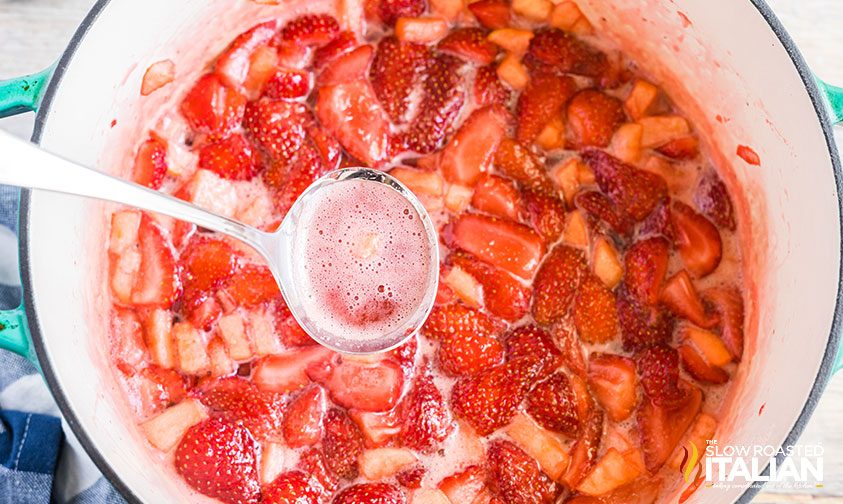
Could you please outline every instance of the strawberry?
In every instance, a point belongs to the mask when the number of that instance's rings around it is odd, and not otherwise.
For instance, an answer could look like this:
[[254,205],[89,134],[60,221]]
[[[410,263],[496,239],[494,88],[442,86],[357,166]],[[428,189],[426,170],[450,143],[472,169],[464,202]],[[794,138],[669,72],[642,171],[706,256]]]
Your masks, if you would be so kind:
[[326,348],[318,345],[313,345],[288,351],[285,353],[266,356],[252,364],[252,380],[261,390],[273,392],[287,393],[302,389],[310,383],[307,373],[308,366],[315,362],[319,362],[331,358],[334,354]]
[[483,27],[491,29],[495,29],[506,28],[509,24],[511,13],[509,4],[506,0],[478,0],[480,1],[469,3],[468,8]]
[[702,382],[717,385],[726,383],[730,380],[730,375],[726,371],[719,367],[709,364],[701,354],[693,347],[687,344],[679,345],[678,351],[681,359],[682,367],[695,379]]
[[417,85],[431,55],[429,48],[422,44],[400,41],[392,35],[380,40],[369,73],[372,86],[385,111],[394,122],[399,123],[404,122],[409,103],[410,96]]
[[311,448],[306,450],[299,456],[298,469],[310,476],[311,480],[317,482],[321,487],[323,496],[327,497],[332,492],[338,488],[340,483],[338,476],[329,467],[326,462],[325,456],[322,451],[316,448]]
[[494,161],[495,168],[502,174],[511,178],[532,189],[548,192],[555,191],[553,184],[548,175],[544,166],[530,151],[514,140],[506,138],[501,141],[495,154]]
[[309,94],[311,85],[311,77],[309,73],[303,70],[289,69],[283,69],[278,71],[264,84],[261,96],[275,100],[304,98]]
[[505,107],[509,104],[512,94],[510,89],[504,85],[497,74],[495,65],[491,64],[477,69],[475,76],[473,90],[475,103],[479,106],[488,105],[500,105]]
[[560,351],[562,355],[562,360],[568,370],[580,377],[585,377],[587,373],[587,365],[581,341],[573,329],[566,323],[558,323],[552,328],[553,340]]
[[198,164],[199,168],[211,170],[223,178],[233,180],[250,180],[257,172],[257,166],[253,161],[251,144],[241,134],[235,133],[217,142],[205,145],[200,149]]
[[526,411],[538,424],[547,429],[563,433],[568,436],[575,437],[580,429],[580,419],[577,412],[576,397],[571,387],[570,381],[565,373],[557,372],[535,385],[526,397]]
[[[287,161],[292,163],[287,166],[283,184],[275,194],[275,206],[284,216],[289,211],[300,195],[322,175],[325,171],[321,154],[310,138],[306,138],[300,149],[291,160]],[[264,174],[264,182],[270,182],[267,178],[269,171]]]
[[467,27],[454,29],[443,39],[438,43],[437,48],[439,51],[463,58],[467,61],[481,65],[487,65],[495,61],[498,51],[498,47],[487,40],[485,30],[478,28]]
[[452,503],[459,502],[483,502],[478,497],[486,493],[485,488],[486,470],[479,465],[470,465],[460,471],[452,474],[442,479],[438,485],[438,489],[447,497],[448,501]]
[[315,46],[320,46],[329,43],[340,31],[338,22],[331,16],[327,14],[305,14],[288,22],[280,31],[276,40],[276,44],[284,43],[296,45]]
[[594,78],[602,76],[608,70],[608,61],[605,54],[594,49],[574,36],[558,29],[553,28],[539,29],[530,42],[528,56],[543,64],[547,65],[558,72],[575,74]]
[[275,279],[268,267],[255,264],[246,264],[239,270],[237,275],[233,276],[226,285],[226,291],[240,306],[253,307],[279,298],[281,294]]
[[470,275],[482,285],[484,306],[490,313],[511,322],[521,319],[529,311],[530,293],[529,289],[507,273],[479,260],[468,254],[459,252],[454,252],[448,258],[448,262],[459,267]]
[[640,442],[647,470],[654,474],[667,461],[700,410],[702,399],[702,393],[697,387],[683,382],[681,388],[685,399],[671,407],[656,404],[652,399],[645,398],[636,415]]
[[278,297],[275,301],[274,311],[275,319],[275,330],[284,346],[289,347],[309,346],[317,344],[300,326],[293,316],[282,297]]
[[175,450],[175,467],[184,480],[198,492],[229,504],[259,503],[260,498],[260,488],[258,480],[257,453],[257,444],[246,428],[217,418],[210,418],[189,428]]
[[287,407],[282,426],[284,439],[288,446],[295,448],[316,444],[322,436],[322,424],[326,407],[324,390],[316,384],[302,391]]
[[278,476],[268,485],[263,488],[261,494],[261,504],[319,504],[321,493],[320,489],[314,485],[310,476],[301,471],[294,470],[283,473]]
[[386,445],[399,436],[402,428],[399,408],[395,408],[386,412],[377,413],[353,409],[348,412],[362,432],[366,446],[371,448],[381,447]]
[[317,48],[314,52],[313,57],[313,67],[316,69],[321,69],[335,59],[358,46],[356,35],[350,31],[341,31],[335,38],[325,45]]
[[625,267],[624,282],[627,292],[640,302],[650,305],[655,305],[658,301],[661,288],[668,266],[670,246],[666,239],[659,237],[653,237],[635,243],[627,250],[624,256],[624,263]]
[[404,378],[401,367],[390,359],[372,363],[366,363],[349,359],[336,358],[316,361],[307,366],[307,374],[310,379],[324,386],[335,403],[346,408],[356,408],[367,411],[387,411],[396,405],[402,390]]
[[183,301],[187,310],[191,311],[203,302],[226,282],[233,277],[238,265],[238,257],[234,249],[227,242],[201,235],[195,235],[189,242],[181,258],[182,268],[182,280],[184,287]]
[[635,299],[623,289],[618,292],[617,299],[618,318],[621,328],[623,347],[625,351],[633,351],[650,345],[668,341],[672,334],[674,321],[665,311],[656,306],[649,306],[640,302]]
[[555,242],[561,235],[565,228],[566,220],[565,203],[559,198],[554,195],[530,189],[526,189],[522,194],[522,205],[530,223],[535,230],[549,243]]
[[160,227],[148,215],[144,214],[141,219],[138,231],[139,240],[140,266],[132,287],[131,302],[135,305],[158,306],[169,307],[182,291],[182,285],[179,279],[179,268],[176,262],[175,253]]
[[221,416],[229,421],[243,425],[257,440],[280,438],[284,404],[284,399],[280,394],[259,391],[254,384],[236,377],[216,380],[204,386],[200,392],[200,400],[208,407],[219,412]]
[[613,230],[621,235],[627,235],[631,232],[632,225],[627,216],[618,210],[610,199],[602,193],[598,191],[583,191],[576,195],[574,201],[576,206],[585,212],[594,219],[604,222]]
[[546,257],[535,277],[533,284],[532,311],[533,316],[539,324],[548,325],[566,316],[571,305],[574,300],[581,279],[587,271],[587,264],[582,252],[574,248],[564,245],[557,245]]
[[312,121],[312,117],[304,104],[265,98],[249,103],[246,107],[243,123],[243,127],[253,141],[264,149],[273,159],[282,161],[294,159],[305,140],[306,134],[306,126]]
[[324,461],[326,466],[341,478],[350,480],[356,478],[358,471],[357,458],[363,450],[363,438],[357,426],[343,410],[336,408],[331,408],[325,416],[322,449],[325,457]]
[[594,149],[588,149],[580,155],[593,171],[600,189],[614,202],[617,208],[625,213],[635,221],[641,221],[650,214],[667,194],[667,185],[664,179],[659,175],[636,168],[602,151]]
[[714,170],[710,170],[700,178],[694,194],[694,202],[701,212],[718,226],[733,231],[737,228],[732,203],[726,187],[718,175]]
[[656,344],[636,353],[637,366],[645,394],[657,405],[666,406],[672,406],[677,404],[685,398],[685,392],[679,388],[679,355],[675,349],[665,344]]
[[683,269],[668,280],[663,287],[659,298],[662,303],[676,315],[686,319],[703,328],[711,328],[720,321],[716,316],[711,316],[707,313],[702,301],[699,296],[687,271]]
[[659,153],[667,157],[678,160],[690,160],[696,158],[699,154],[699,141],[695,136],[688,136],[677,138],[668,142],[657,148]]
[[561,76],[554,73],[538,72],[531,76],[530,80],[518,99],[517,108],[518,122],[517,126],[516,139],[524,145],[530,145],[550,121],[560,116],[563,107],[576,91],[577,87],[573,79],[567,76]]
[[735,360],[739,362],[743,354],[744,342],[744,304],[742,294],[738,288],[732,285],[724,285],[707,289],[703,294],[704,298],[712,305],[720,317],[721,339]]
[[198,80],[184,98],[180,106],[180,111],[192,129],[196,131],[218,137],[224,136],[237,126],[243,117],[247,98],[235,90],[222,84],[218,76],[214,74],[207,74]]
[[637,392],[637,379],[635,363],[632,359],[612,354],[602,353],[594,353],[589,356],[588,369],[588,380],[589,386],[597,401],[613,421],[621,422],[627,419],[633,411],[638,401]]
[[471,203],[474,208],[493,216],[518,221],[522,210],[519,193],[514,183],[504,178],[489,174],[481,176],[475,188]]
[[675,233],[675,242],[685,265],[688,271],[696,277],[703,277],[714,271],[720,263],[722,255],[722,243],[719,231],[709,220],[681,202],[674,201],[671,211],[671,220]]
[[529,228],[523,225],[490,217],[471,214],[464,214],[450,223],[444,232],[445,241],[448,246],[461,249],[494,266],[526,279],[531,277],[536,271],[545,252],[545,245],[541,237]]
[[398,347],[392,350],[387,354],[389,358],[398,364],[403,371],[405,377],[412,375],[415,364],[416,356],[418,349],[418,338],[414,335],[404,343]]
[[215,65],[215,73],[226,86],[243,91],[243,86],[247,79],[251,65],[251,57],[259,47],[267,45],[276,34],[277,26],[274,20],[257,25],[238,36],[224,52],[218,58]]
[[358,47],[335,58],[329,65],[325,66],[318,77],[316,85],[319,87],[345,83],[360,79],[365,79],[374,53],[374,48],[370,45],[366,44]]
[[605,414],[600,410],[596,409],[591,411],[587,419],[583,422],[579,437],[572,446],[570,451],[571,457],[571,461],[564,476],[565,483],[570,487],[576,487],[583,478],[588,472],[596,460],[603,435]]
[[553,481],[542,471],[537,462],[512,442],[503,440],[496,440],[491,443],[487,453],[488,475],[487,480],[490,487],[504,502],[514,504],[553,504],[561,490],[557,484]]
[[426,10],[426,0],[379,0],[378,3],[377,13],[382,22],[392,27],[400,17],[418,17]]
[[410,489],[417,489],[421,488],[422,481],[426,473],[426,469],[422,466],[414,466],[400,472],[395,476],[398,483],[405,488]]
[[662,236],[672,242],[674,239],[674,234],[672,223],[670,217],[670,207],[671,201],[669,197],[664,197],[650,214],[641,224],[638,233],[639,237],[645,237],[657,235]]
[[404,504],[406,500],[401,490],[391,484],[378,482],[380,483],[363,483],[354,485],[346,488],[339,493],[332,502],[332,504]]
[[495,150],[505,133],[508,116],[506,110],[498,106],[489,106],[474,111],[440,153],[439,158],[439,167],[445,179],[449,182],[469,186],[474,186],[483,173],[489,169]]
[[422,86],[422,97],[417,113],[403,137],[403,143],[408,149],[421,154],[426,154],[437,150],[451,131],[465,100],[465,93],[463,79],[460,72],[464,64],[459,58],[445,54],[439,54],[430,61],[425,71]]
[[445,404],[442,394],[434,382],[428,369],[423,369],[415,379],[411,388],[401,405],[401,412],[402,422],[400,438],[403,445],[412,449],[423,452],[435,451],[453,430],[454,424],[450,410]]
[[180,402],[187,395],[187,380],[175,370],[171,369],[167,369],[154,364],[150,364],[141,371],[141,375],[155,384],[155,390],[156,394],[155,401],[165,407]]
[[338,140],[323,127],[319,125],[313,124],[307,128],[307,133],[311,140],[314,147],[319,151],[321,158],[321,169],[322,173],[334,170],[338,168],[342,157],[342,147]]
[[167,142],[156,135],[151,135],[138,149],[135,159],[133,171],[133,179],[135,183],[154,189],[160,189],[168,170],[167,157]]
[[611,141],[615,131],[625,118],[622,101],[595,89],[585,89],[576,93],[571,99],[567,107],[568,126],[573,144],[579,148],[590,147],[607,147]]
[[496,335],[503,329],[503,325],[498,321],[483,312],[468,307],[460,303],[455,303],[447,305],[435,306],[421,330],[422,334],[435,341],[443,341],[449,338],[466,338],[470,336],[483,337],[492,337]]
[[505,338],[506,357],[508,361],[516,361],[521,360],[532,361],[538,364],[536,371],[537,378],[544,379],[564,363],[563,355],[555,344],[551,335],[546,331],[534,325],[525,325],[512,330]]
[[501,363],[503,359],[503,346],[495,337],[485,336],[470,332],[466,334],[446,336],[441,340],[437,354],[439,367],[446,375],[455,376],[471,375]]
[[471,424],[480,436],[485,436],[506,425],[511,421],[524,397],[529,386],[535,378],[538,365],[533,359],[513,359],[500,366],[494,367],[478,374],[460,379],[453,387],[451,397],[451,404],[455,415]]
[[619,330],[619,322],[615,295],[601,280],[589,272],[588,274],[584,275],[576,294],[574,305],[574,320],[580,339],[588,343],[606,343],[616,338]]

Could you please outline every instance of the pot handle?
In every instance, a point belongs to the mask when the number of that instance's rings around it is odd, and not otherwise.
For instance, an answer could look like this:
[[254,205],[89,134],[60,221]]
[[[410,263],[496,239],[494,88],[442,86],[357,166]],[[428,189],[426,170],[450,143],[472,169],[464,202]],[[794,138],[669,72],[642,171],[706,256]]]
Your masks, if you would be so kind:
[[0,118],[37,110],[49,82],[55,69],[55,65],[39,72],[21,77],[4,80],[0,80]]
[[827,106],[831,119],[834,124],[839,124],[843,123],[843,88],[831,85],[821,79],[817,78],[817,82],[826,99]]

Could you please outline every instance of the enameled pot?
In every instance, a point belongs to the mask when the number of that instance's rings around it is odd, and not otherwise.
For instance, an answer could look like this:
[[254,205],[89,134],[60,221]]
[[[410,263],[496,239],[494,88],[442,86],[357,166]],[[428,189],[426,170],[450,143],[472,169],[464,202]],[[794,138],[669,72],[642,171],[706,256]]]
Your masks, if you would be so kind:
[[[680,108],[700,127],[743,216],[739,232],[743,245],[748,301],[746,356],[717,435],[723,444],[779,446],[796,442],[837,362],[841,309],[841,167],[831,130],[832,120],[843,119],[843,92],[817,82],[786,32],[762,0],[581,0],[580,6],[597,27],[653,72],[652,78],[666,87]],[[38,109],[33,141],[70,159],[121,175],[131,166],[123,145],[134,142],[160,107],[170,106],[203,69],[206,56],[219,53],[231,38],[263,19],[331,8],[333,0],[263,4],[245,0],[100,0],[84,21],[56,66],[38,74],[0,83],[0,115]],[[0,315],[1,345],[37,361],[67,421],[100,469],[130,501],[157,503],[205,499],[189,491],[139,436],[107,364],[106,328],[109,302],[104,274],[107,204],[57,194],[23,191],[20,213],[20,259],[24,297],[21,308]],[[178,84],[142,99],[139,92],[142,75],[150,63],[169,58],[176,63]],[[758,489],[698,490],[691,502],[714,503],[749,501]],[[739,146],[751,147],[760,157],[760,166],[750,165],[737,155]],[[335,0],[351,14],[362,9],[351,0]]]

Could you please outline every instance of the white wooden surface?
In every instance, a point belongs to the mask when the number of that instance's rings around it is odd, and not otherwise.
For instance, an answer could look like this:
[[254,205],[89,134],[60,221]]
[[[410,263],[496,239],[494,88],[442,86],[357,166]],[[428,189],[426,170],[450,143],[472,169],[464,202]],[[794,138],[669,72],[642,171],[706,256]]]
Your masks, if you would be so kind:
[[[92,4],[94,0],[0,0],[0,79],[41,70],[53,62],[67,43],[76,27]],[[802,50],[813,70],[828,81],[843,85],[843,0],[768,0]],[[843,395],[843,376],[838,376],[832,380],[802,438],[803,443],[821,443],[825,450],[825,487],[792,494],[780,491],[768,491],[759,495],[755,503],[826,502],[843,503]],[[0,127],[23,137],[31,135],[32,115],[2,120]],[[843,146],[843,130],[837,136],[839,145]]]

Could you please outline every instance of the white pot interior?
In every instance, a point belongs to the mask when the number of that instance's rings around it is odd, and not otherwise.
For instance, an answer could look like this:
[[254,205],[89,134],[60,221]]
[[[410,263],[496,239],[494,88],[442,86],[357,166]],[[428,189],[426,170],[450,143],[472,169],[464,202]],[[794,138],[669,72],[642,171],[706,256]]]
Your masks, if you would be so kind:
[[[838,198],[831,156],[811,99],[788,53],[757,8],[750,1],[685,0],[680,5],[664,0],[586,0],[579,2],[592,21],[625,46],[704,131],[744,219],[741,228],[749,303],[749,343],[736,392],[726,401],[730,413],[717,434],[721,444],[780,444],[791,430],[813,386],[825,352],[836,301],[840,260]],[[53,372],[70,413],[111,468],[137,497],[146,502],[173,502],[177,496],[187,499],[188,489],[169,475],[168,464],[157,463],[131,421],[106,362],[105,332],[109,304],[104,276],[106,217],[102,204],[46,193],[32,193],[27,230],[29,257],[24,259],[30,286],[31,304],[38,316],[33,329],[40,332],[48,359],[44,366]],[[204,69],[204,55],[218,53],[235,35],[266,18],[298,14],[299,7],[262,5],[246,0],[149,0],[145,2],[114,0],[106,5],[80,44],[50,104],[40,141],[47,150],[112,173],[125,173],[132,157],[117,146],[136,144],[155,111],[181,94],[179,84],[140,100],[140,82],[147,65],[167,57],[176,63],[178,80],[189,83]],[[720,503],[735,500],[743,491],[703,489],[694,496],[695,502]],[[736,155],[737,145],[749,145],[761,156],[762,166],[750,166]],[[299,3],[308,10],[319,10],[324,2]]]

